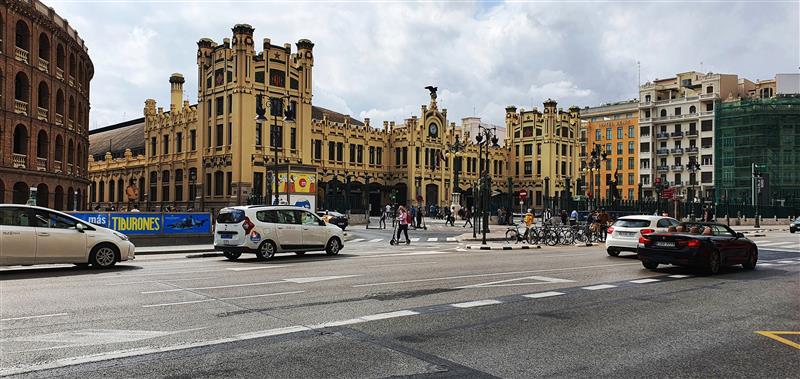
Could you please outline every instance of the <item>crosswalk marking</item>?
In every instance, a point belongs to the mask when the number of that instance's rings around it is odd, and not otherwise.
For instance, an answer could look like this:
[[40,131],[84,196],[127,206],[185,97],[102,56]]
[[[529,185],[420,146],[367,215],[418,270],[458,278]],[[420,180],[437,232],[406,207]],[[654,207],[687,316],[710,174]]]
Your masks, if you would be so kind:
[[632,280],[630,281],[631,283],[642,284],[655,282],[659,282],[661,280],[657,279],[647,278],[645,279]]
[[596,290],[600,290],[618,287],[615,285],[606,284],[602,284],[600,285],[590,286],[586,287],[582,287],[583,289],[588,290],[592,290],[592,291]]
[[454,237],[447,237],[446,240],[448,242],[457,242],[457,239]]
[[769,246],[776,247],[786,245],[797,245],[797,242],[771,242],[769,243],[760,243],[756,245],[759,246]]
[[357,238],[350,241],[351,242],[355,243],[356,242],[360,242],[366,240],[363,238]]
[[411,240],[410,238],[411,242],[417,242],[421,239],[419,238],[411,238]]
[[383,240],[380,238],[375,238],[377,239],[373,239],[368,242],[374,243],[375,242],[379,242]]
[[430,237],[432,238],[428,238],[427,241],[430,242],[437,242],[438,240],[438,238],[436,237]]

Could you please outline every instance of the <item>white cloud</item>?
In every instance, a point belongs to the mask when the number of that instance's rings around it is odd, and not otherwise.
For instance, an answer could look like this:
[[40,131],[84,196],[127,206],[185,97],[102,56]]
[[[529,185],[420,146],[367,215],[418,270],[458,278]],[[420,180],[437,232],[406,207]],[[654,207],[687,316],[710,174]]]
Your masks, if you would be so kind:
[[797,34],[800,5],[796,3],[699,3],[679,7],[669,3],[568,3],[546,2],[520,3],[241,3],[235,2],[213,3],[106,3],[54,2],[50,4],[76,28],[87,43],[97,72],[92,82],[92,124],[101,126],[120,121],[124,112],[128,118],[140,116],[145,98],[155,98],[161,105],[169,102],[168,76],[173,72],[182,72],[186,78],[186,95],[196,102],[196,42],[205,36],[220,42],[236,23],[249,23],[256,28],[256,41],[268,36],[274,45],[309,37],[315,44],[314,104],[344,113],[371,118],[373,125],[381,125],[384,119],[399,121],[419,112],[420,105],[429,103],[425,85],[439,86],[442,106],[447,108],[451,122],[476,113],[493,123],[502,124],[505,105],[531,106],[551,97],[564,107],[592,105],[636,97],[637,60],[641,62],[642,81],[695,69],[731,73],[752,79],[772,78],[776,72],[796,72],[800,50]]

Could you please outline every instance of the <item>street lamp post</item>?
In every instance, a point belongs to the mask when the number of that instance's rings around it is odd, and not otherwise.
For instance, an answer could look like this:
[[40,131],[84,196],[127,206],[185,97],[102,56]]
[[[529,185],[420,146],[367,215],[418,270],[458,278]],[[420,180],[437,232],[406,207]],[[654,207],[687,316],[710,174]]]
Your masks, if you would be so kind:
[[599,196],[597,195],[600,191],[600,180],[597,178],[597,193],[595,193],[594,187],[596,176],[595,178],[594,171],[600,172],[602,162],[608,160],[607,155],[608,155],[607,151],[603,150],[600,144],[595,144],[593,149],[586,164],[587,170],[591,176],[590,179],[590,191],[592,194],[595,209],[599,208]]
[[550,190],[550,179],[547,175],[544,179],[544,192],[545,196],[544,203],[544,209],[549,209],[550,207],[550,198],[549,194]]
[[688,163],[686,164],[686,168],[691,172],[690,181],[690,188],[692,196],[688,199],[691,209],[690,219],[692,222],[696,221],[696,214],[695,203],[696,193],[695,193],[696,171],[700,169],[700,165],[697,163],[696,159],[690,159]]
[[[270,130],[271,146],[274,152],[274,180],[275,184],[274,203],[279,205],[278,147],[282,147],[282,142],[279,146],[279,141],[282,137],[282,133],[279,133],[278,124],[278,116],[282,116],[284,121],[293,121],[295,116],[293,108],[285,108],[283,105],[283,99],[291,99],[287,96],[269,97],[270,103],[270,115],[273,116],[273,124]],[[256,110],[257,116],[255,119],[257,123],[263,123],[268,121],[265,115],[266,111],[263,105],[263,99],[262,95],[257,95],[257,105]],[[286,182],[287,190],[287,203],[289,194],[289,172],[287,172]]]
[[[460,161],[457,161],[459,151],[460,152],[464,150],[464,146],[461,142],[458,134],[456,134],[454,143],[447,145],[448,154],[452,155],[454,178],[452,186],[451,201],[451,206],[459,205],[461,204],[455,204],[457,198],[452,194],[460,193],[459,179],[460,169]],[[454,211],[458,211],[457,207]]]
[[489,215],[489,193],[491,190],[491,179],[488,166],[490,142],[492,147],[498,147],[498,138],[496,134],[496,128],[486,128],[479,124],[478,134],[476,136],[476,140],[479,145],[479,162],[480,160],[479,170],[481,177],[480,187],[482,191],[482,202],[480,210],[482,217],[482,244],[486,245],[486,234],[488,233]]

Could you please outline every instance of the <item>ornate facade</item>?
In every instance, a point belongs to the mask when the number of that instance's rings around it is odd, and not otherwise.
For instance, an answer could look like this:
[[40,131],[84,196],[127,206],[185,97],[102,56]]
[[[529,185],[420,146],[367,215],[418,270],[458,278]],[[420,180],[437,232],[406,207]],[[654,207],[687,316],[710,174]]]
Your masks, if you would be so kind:
[[83,41],[69,24],[51,9],[37,0],[0,0],[0,202],[25,203],[29,198],[30,188],[36,188],[38,204],[57,209],[83,209],[88,179],[87,169],[89,86],[95,70]]
[[[294,203],[309,200],[318,208],[364,210],[367,206],[375,210],[393,200],[405,204],[450,204],[453,192],[461,193],[461,203],[468,206],[474,203],[473,189],[483,166],[492,176],[492,203],[504,207],[510,199],[508,181],[515,158],[507,146],[490,146],[484,167],[478,156],[481,146],[470,133],[447,118],[447,110],[439,108],[433,86],[429,103],[421,106],[420,113],[399,123],[384,121],[380,127],[373,126],[368,118],[363,121],[312,105],[313,42],[303,39],[297,42],[295,51],[290,44],[274,45],[264,38],[260,53],[255,50],[252,26],[240,24],[233,27],[233,38],[220,44],[204,38],[198,42],[198,102],[194,106],[182,99],[183,78],[179,73],[170,76],[171,100],[169,111],[156,106],[155,100],[145,100],[144,118],[92,131],[91,137],[90,175],[92,183],[88,201],[99,207],[125,207],[129,194],[121,186],[137,189],[139,208],[158,209],[168,206],[179,208],[212,209],[255,201],[269,202],[277,190],[280,200]],[[574,178],[577,134],[577,113],[556,111],[554,102],[547,102],[545,114],[534,122],[548,133],[538,138],[545,150],[539,155],[547,168],[535,176],[518,173],[513,184],[533,191],[541,185],[543,175],[551,175],[554,181],[551,194],[556,196],[567,176]],[[519,132],[519,126],[513,114],[509,112],[506,126]],[[522,112],[516,116],[527,125],[532,114]],[[256,119],[260,109],[266,109],[265,118]],[[549,154],[561,157],[551,162]]]

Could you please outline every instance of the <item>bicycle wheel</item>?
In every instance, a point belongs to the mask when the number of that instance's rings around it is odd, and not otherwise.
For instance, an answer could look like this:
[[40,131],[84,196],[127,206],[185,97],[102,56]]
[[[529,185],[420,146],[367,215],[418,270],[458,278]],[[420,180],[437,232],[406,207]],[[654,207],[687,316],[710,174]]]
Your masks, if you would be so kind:
[[574,240],[578,242],[579,243],[585,243],[586,241],[586,236],[585,232],[581,229],[579,229],[574,232]]
[[528,232],[526,238],[527,243],[532,245],[537,244],[539,243],[540,239],[537,229],[531,228]]
[[544,239],[545,239],[545,243],[549,246],[554,246],[558,245],[560,239],[559,234],[557,231],[553,230],[548,230]]
[[563,229],[561,233],[561,243],[564,245],[570,245],[574,244],[575,240],[575,236],[573,231],[569,229]]
[[509,243],[518,243],[519,239],[519,234],[516,230],[512,229],[511,229],[506,232],[506,242]]

